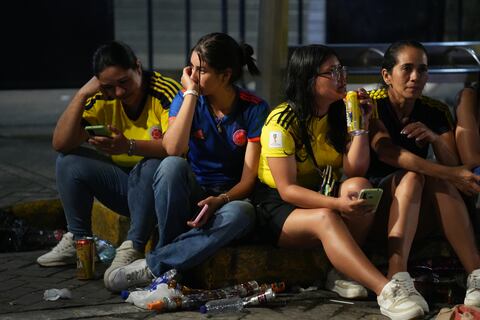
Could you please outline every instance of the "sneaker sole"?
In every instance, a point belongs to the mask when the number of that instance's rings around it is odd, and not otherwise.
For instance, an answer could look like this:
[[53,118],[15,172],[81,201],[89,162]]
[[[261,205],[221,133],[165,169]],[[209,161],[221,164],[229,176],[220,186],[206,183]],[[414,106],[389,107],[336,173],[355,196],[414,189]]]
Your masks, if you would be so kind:
[[328,290],[337,293],[340,297],[350,299],[364,299],[368,297],[368,293],[366,292],[359,292],[361,291],[354,292],[350,292],[352,291],[351,289],[349,293],[347,290],[342,290],[337,288],[333,288]]
[[74,265],[76,264],[76,260],[74,261],[70,261],[66,262],[64,261],[46,262],[41,262],[37,261],[38,264],[43,267],[52,267],[61,266]]
[[404,313],[400,314],[390,312],[384,308],[380,308],[381,313],[386,316],[393,320],[397,320],[418,319],[422,319],[424,315],[424,313],[421,307],[420,306],[416,306],[416,307],[406,311]]

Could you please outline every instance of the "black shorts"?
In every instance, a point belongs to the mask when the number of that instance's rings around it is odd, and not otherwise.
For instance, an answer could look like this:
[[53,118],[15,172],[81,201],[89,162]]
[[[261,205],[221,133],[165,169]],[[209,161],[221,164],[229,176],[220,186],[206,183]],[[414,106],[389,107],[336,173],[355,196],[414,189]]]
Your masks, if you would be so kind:
[[282,200],[277,189],[268,186],[258,181],[257,182],[252,197],[252,201],[255,205],[257,217],[257,232],[258,239],[262,242],[266,242],[273,245],[277,245],[283,226],[287,218],[296,207]]

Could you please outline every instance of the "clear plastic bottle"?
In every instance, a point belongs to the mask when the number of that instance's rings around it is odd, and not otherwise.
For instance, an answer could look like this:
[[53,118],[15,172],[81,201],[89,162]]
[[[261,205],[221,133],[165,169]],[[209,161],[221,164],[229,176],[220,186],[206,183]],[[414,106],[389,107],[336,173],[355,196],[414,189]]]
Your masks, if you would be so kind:
[[238,297],[216,300],[212,300],[208,302],[203,306],[200,307],[200,313],[215,314],[226,313],[239,312],[243,310],[246,306],[250,306],[255,305],[264,304],[271,300],[275,298],[275,292],[270,288],[263,293],[262,293],[244,298]]
[[115,257],[116,251],[115,247],[107,241],[99,238],[96,236],[94,236],[94,240],[98,257],[102,263],[109,264],[113,261],[114,257]]

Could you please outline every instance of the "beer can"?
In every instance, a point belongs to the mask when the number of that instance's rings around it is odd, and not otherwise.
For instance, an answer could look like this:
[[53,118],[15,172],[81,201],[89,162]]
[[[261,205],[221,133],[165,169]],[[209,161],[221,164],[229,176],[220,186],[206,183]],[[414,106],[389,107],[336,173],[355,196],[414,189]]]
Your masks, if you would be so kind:
[[95,245],[94,241],[92,237],[86,237],[81,239],[76,240],[77,264],[77,279],[82,280],[88,280],[94,278],[95,268]]
[[347,129],[348,133],[352,135],[361,135],[367,131],[364,120],[363,115],[363,111],[359,103],[358,96],[356,91],[348,91],[345,100],[346,111]]

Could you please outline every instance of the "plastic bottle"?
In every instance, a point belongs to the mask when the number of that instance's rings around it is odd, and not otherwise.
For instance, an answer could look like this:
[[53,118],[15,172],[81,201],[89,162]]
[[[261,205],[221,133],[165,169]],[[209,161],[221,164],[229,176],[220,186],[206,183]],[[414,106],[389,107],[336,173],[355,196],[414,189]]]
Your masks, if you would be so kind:
[[116,251],[115,247],[107,241],[99,238],[96,236],[94,236],[94,240],[98,257],[102,263],[109,264],[113,261],[114,257],[115,257]]
[[263,293],[244,298],[237,297],[217,300],[213,300],[208,302],[203,306],[200,307],[200,313],[217,314],[224,313],[239,312],[243,310],[246,306],[251,306],[255,305],[264,304],[271,300],[275,298],[275,292],[270,288]]
[[125,301],[131,303],[140,308],[147,309],[147,305],[152,302],[160,300],[164,298],[170,298],[175,297],[181,295],[181,291],[176,288],[171,288],[168,284],[164,283],[159,283],[155,289],[149,290],[144,290],[134,291],[130,293],[128,297]]
[[[181,289],[179,288],[178,288],[176,280],[180,279],[180,275],[176,269],[170,269],[170,270],[166,272],[159,277],[154,279],[151,284],[144,288],[138,288],[132,291],[132,292],[139,291],[152,291],[156,289],[158,285],[162,283],[166,283],[169,284],[169,287],[174,287],[178,289]],[[121,295],[122,299],[126,300],[129,296],[130,295],[130,291],[126,290],[122,290]]]
[[57,300],[61,298],[67,299],[71,299],[71,291],[65,288],[61,289],[52,288],[54,289],[49,289],[45,290],[43,297],[45,301],[53,301]]

